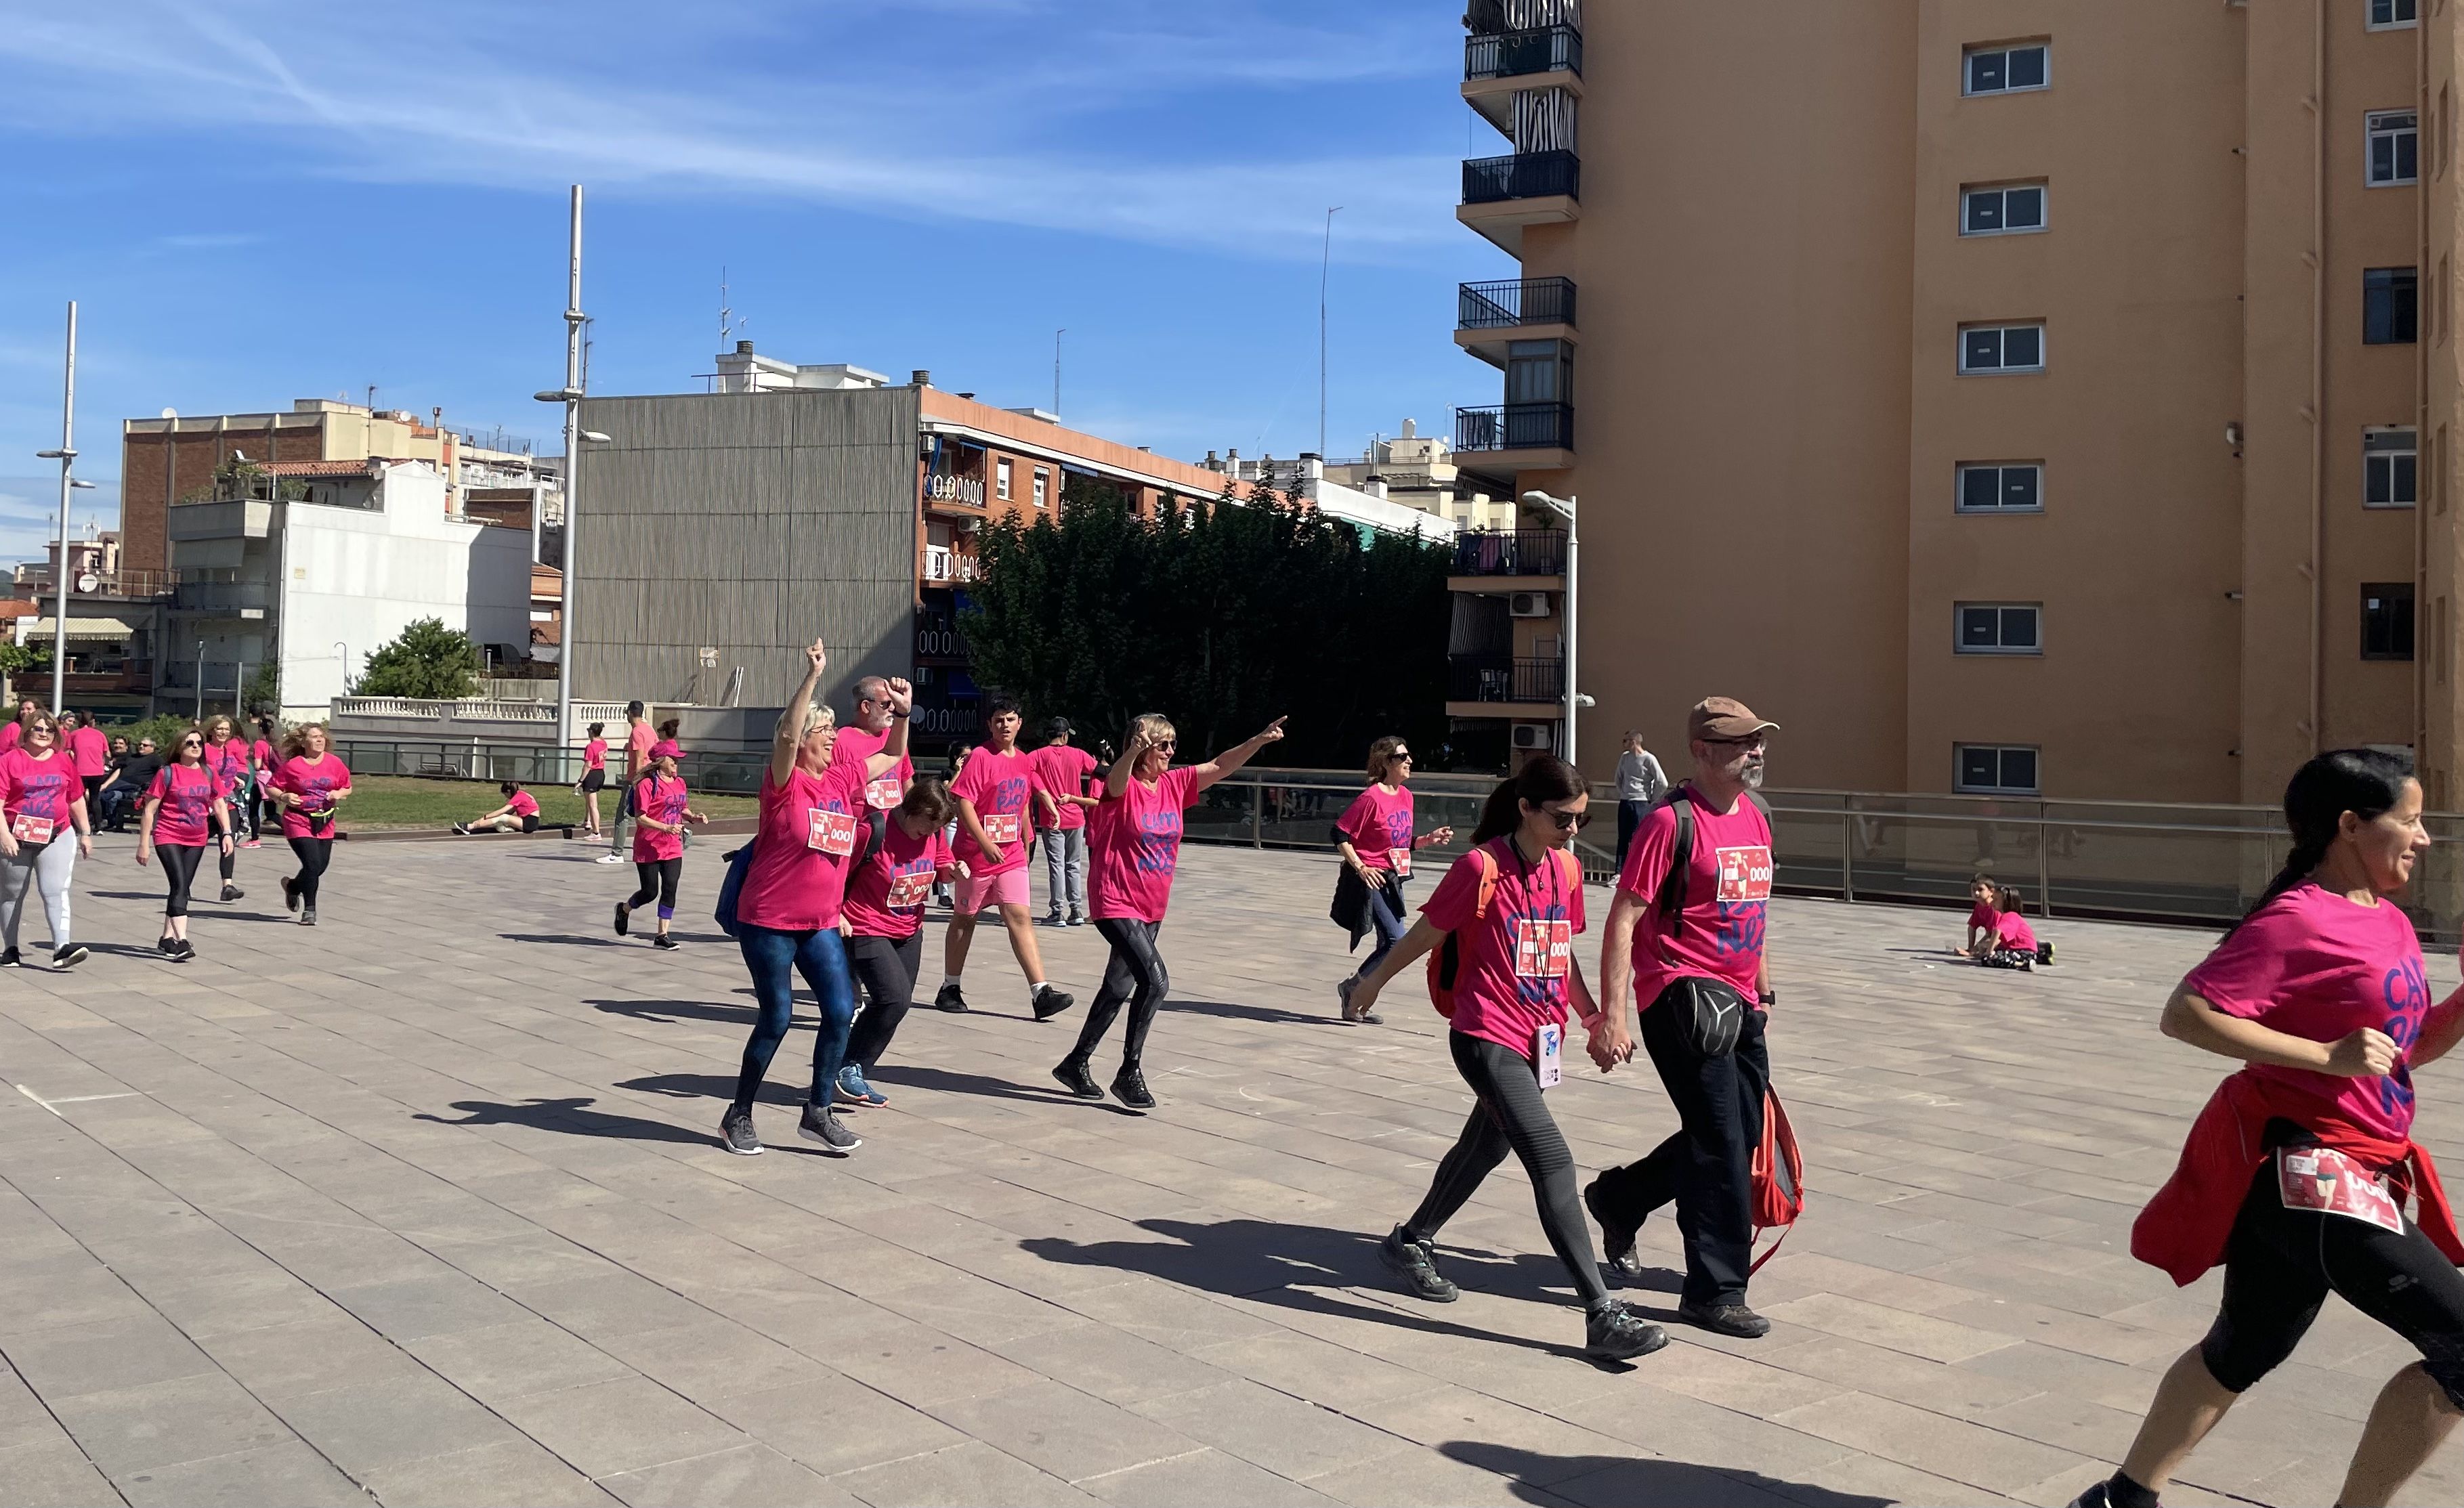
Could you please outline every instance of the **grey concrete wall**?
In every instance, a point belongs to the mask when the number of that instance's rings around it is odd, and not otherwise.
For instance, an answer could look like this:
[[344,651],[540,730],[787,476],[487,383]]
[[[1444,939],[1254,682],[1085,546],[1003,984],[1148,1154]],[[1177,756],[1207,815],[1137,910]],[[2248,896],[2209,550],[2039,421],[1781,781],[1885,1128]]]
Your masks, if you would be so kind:
[[[739,706],[777,709],[801,676],[801,649],[818,634],[829,646],[828,698],[845,712],[852,681],[867,673],[913,675],[917,392],[898,389],[590,399],[583,406],[583,427],[611,436],[583,448],[574,508],[576,698],[717,704],[735,666],[746,667]],[[716,669],[700,667],[699,647],[718,649]]]

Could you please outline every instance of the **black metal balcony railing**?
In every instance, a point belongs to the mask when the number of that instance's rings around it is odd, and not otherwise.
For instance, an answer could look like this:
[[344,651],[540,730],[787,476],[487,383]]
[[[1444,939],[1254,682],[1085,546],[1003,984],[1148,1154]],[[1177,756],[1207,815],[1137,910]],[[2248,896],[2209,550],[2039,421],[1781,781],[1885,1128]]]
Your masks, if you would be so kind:
[[1565,404],[1512,404],[1456,409],[1454,448],[1458,451],[1488,451],[1522,448],[1573,447],[1573,406]]
[[1562,149],[1465,161],[1463,165],[1462,203],[1476,204],[1559,195],[1579,199],[1579,163],[1575,152]]
[[1451,655],[1448,700],[1491,703],[1553,704],[1563,699],[1564,667],[1562,660],[1519,658],[1492,655]]
[[1467,36],[1465,45],[1464,78],[1468,81],[1556,72],[1582,73],[1582,34],[1574,26],[1560,24],[1542,28]]
[[1563,576],[1567,561],[1567,535],[1561,531],[1542,529],[1463,533],[1457,536],[1452,574],[1463,576]]
[[1459,329],[1490,329],[1550,323],[1575,324],[1576,285],[1564,276],[1461,284],[1459,288]]

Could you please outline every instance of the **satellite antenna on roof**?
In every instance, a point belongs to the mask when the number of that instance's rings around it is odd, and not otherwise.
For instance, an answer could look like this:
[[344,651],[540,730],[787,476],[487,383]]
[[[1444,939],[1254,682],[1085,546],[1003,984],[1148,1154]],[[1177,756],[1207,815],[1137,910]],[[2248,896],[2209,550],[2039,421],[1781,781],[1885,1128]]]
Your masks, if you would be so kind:
[[729,270],[723,264],[722,269],[721,296],[722,306],[719,312],[719,336],[717,349],[722,355],[728,351],[737,333],[749,323],[749,319],[737,317],[732,308]]

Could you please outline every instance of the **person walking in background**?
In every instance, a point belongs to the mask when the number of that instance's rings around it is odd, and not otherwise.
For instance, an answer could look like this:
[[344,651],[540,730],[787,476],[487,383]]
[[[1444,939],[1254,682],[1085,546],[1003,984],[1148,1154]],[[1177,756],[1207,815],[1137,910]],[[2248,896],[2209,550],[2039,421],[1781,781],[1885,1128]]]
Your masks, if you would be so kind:
[[0,754],[19,747],[25,727],[40,709],[36,700],[29,695],[19,700],[14,720],[0,726]]
[[583,750],[583,773],[576,787],[576,793],[583,798],[585,803],[586,822],[583,836],[590,839],[603,836],[600,802],[600,794],[605,787],[607,744],[604,736],[605,723],[593,721],[586,729],[587,738]]
[[1337,820],[1332,836],[1344,864],[1333,907],[1334,920],[1350,929],[1353,947],[1365,931],[1375,930],[1377,940],[1370,955],[1336,988],[1343,1020],[1376,1025],[1380,1019],[1363,1008],[1355,1012],[1352,997],[1358,981],[1375,969],[1405,933],[1403,885],[1412,871],[1412,855],[1419,848],[1450,842],[1454,831],[1445,825],[1417,836],[1413,798],[1406,786],[1415,762],[1405,739],[1389,734],[1370,746],[1366,769],[1371,782]]
[[630,802],[633,787],[649,765],[649,753],[657,740],[641,701],[633,700],[627,705],[627,725],[624,795],[615,820],[609,826],[610,841],[608,852],[594,861],[603,863],[626,863],[625,850],[627,825],[631,815]]
[[22,967],[19,932],[27,896],[39,894],[51,932],[54,969],[71,969],[87,957],[89,951],[72,940],[71,883],[77,858],[92,858],[91,820],[80,779],[59,746],[57,728],[49,715],[37,710],[24,718],[19,745],[0,754],[0,969]]
[[139,738],[134,751],[107,776],[99,793],[101,830],[117,833],[126,832],[129,819],[136,813],[163,762],[153,738]]
[[312,723],[293,727],[285,737],[285,756],[270,788],[282,807],[281,831],[300,864],[297,873],[282,881],[288,908],[298,916],[300,925],[316,927],[321,878],[331,862],[335,819],[340,802],[352,795],[350,772],[342,759],[329,750],[329,733],[323,724]]
[[245,892],[235,883],[237,828],[243,805],[253,805],[248,744],[235,738],[230,718],[218,715],[207,720],[203,762],[215,778],[218,793],[225,801],[234,843],[224,845],[219,862],[220,885],[218,900],[226,904],[244,898]]
[[1036,785],[1038,824],[1045,846],[1048,904],[1045,925],[1079,927],[1087,920],[1088,854],[1085,830],[1088,811],[1099,804],[1087,794],[1088,780],[1098,766],[1093,756],[1070,745],[1073,730],[1066,718],[1053,717],[1044,725],[1044,744],[1029,756]]
[[500,782],[500,794],[506,798],[504,804],[468,822],[454,824],[452,830],[456,835],[469,836],[481,832],[528,834],[539,830],[540,809],[536,798],[517,781]]
[[255,722],[256,735],[251,746],[254,781],[254,798],[250,816],[250,836],[241,846],[252,849],[260,847],[261,822],[270,820],[278,822],[280,808],[271,790],[271,783],[281,762],[275,741],[275,728],[272,718],[260,715]]
[[1667,777],[1656,756],[1646,750],[1639,731],[1627,731],[1616,773],[1618,806],[1618,831],[1616,863],[1621,870],[1635,832],[1650,809],[1659,802],[1669,787]]
[[1751,1339],[1768,1333],[1771,1323],[1746,1304],[1752,1235],[1750,1162],[1761,1137],[1770,1067],[1764,1032],[1774,999],[1764,943],[1772,871],[1771,828],[1753,793],[1762,785],[1767,736],[1778,727],[1730,698],[1710,698],[1691,709],[1687,726],[1693,778],[1645,818],[1621,869],[1604,937],[1602,970],[1613,1030],[1624,1039],[1628,1009],[1639,1001],[1640,1037],[1681,1120],[1680,1129],[1639,1162],[1604,1171],[1585,1190],[1585,1202],[1600,1225],[1608,1265],[1627,1281],[1639,1279],[1636,1235],[1651,1212],[1674,1201],[1687,1266],[1678,1314],[1690,1322],[1722,1335]]
[[613,928],[619,937],[628,934],[630,912],[656,900],[658,912],[652,947],[669,951],[678,947],[670,934],[680,882],[686,824],[707,822],[707,817],[690,809],[690,793],[679,770],[682,754],[672,741],[662,740],[651,748],[651,765],[630,794],[630,806],[635,815],[634,861],[640,885],[628,901],[616,904]]
[[1069,1007],[1075,998],[1047,984],[1028,908],[1030,899],[1025,827],[1034,787],[1032,766],[1016,742],[1023,720],[1016,701],[997,696],[985,703],[986,743],[975,748],[951,789],[957,802],[959,831],[955,851],[962,872],[945,939],[945,975],[935,1003],[944,1012],[967,1011],[959,981],[980,910],[996,907],[1027,985],[1029,1005],[1040,1020]]
[[876,1105],[889,1103],[869,1080],[912,1004],[921,963],[920,926],[929,889],[936,877],[955,873],[955,857],[941,831],[955,806],[944,783],[929,776],[915,779],[886,821],[884,837],[858,865],[849,882],[844,911],[850,968],[869,999],[853,1022],[838,1082],[837,1102]]
[[109,753],[107,737],[94,724],[92,715],[64,712],[60,719],[65,752],[72,759],[84,787],[84,793],[90,807],[107,772]]
[[136,863],[143,866],[159,856],[167,885],[165,930],[157,945],[161,954],[174,962],[187,962],[196,955],[187,934],[190,891],[209,841],[214,841],[226,856],[233,846],[228,806],[213,772],[204,763],[205,734],[194,725],[178,736],[173,759],[158,771],[142,811]]

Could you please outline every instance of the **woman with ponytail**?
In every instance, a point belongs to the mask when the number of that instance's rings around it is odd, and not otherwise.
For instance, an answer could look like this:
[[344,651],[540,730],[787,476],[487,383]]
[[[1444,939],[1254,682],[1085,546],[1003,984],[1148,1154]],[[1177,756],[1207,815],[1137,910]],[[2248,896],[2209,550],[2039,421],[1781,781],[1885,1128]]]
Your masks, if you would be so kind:
[[2165,1035],[2249,1065],[2225,1081],[2193,1125],[2177,1169],[2135,1223],[2132,1253],[2186,1285],[2220,1262],[2226,1269],[2221,1310],[2209,1335],[2169,1368],[2120,1472],[2076,1499],[2091,1508],[2153,1508],[2166,1483],[2247,1388],[2290,1356],[2331,1290],[2413,1344],[2426,1360],[2398,1371],[2378,1396],[2337,1501],[2386,1504],[2464,1418],[2464,1249],[2429,1155],[2412,1142],[2413,1071],[2444,1056],[2464,1034],[2464,991],[2432,1008],[2413,926],[2395,903],[2431,841],[2421,822],[2422,795],[2408,755],[2365,749],[2321,754],[2297,771],[2283,799],[2293,850],[2259,902],[2174,992],[2162,1016]]
[[1491,791],[1472,838],[1473,849],[1453,863],[1408,933],[1354,987],[1350,1004],[1363,1013],[1401,970],[1451,940],[1454,965],[1448,1046],[1456,1066],[1478,1099],[1455,1146],[1441,1161],[1420,1208],[1381,1243],[1380,1257],[1417,1297],[1444,1303],[1459,1292],[1436,1268],[1435,1235],[1511,1150],[1521,1160],[1534,1191],[1542,1226],[1587,1309],[1587,1351],[1599,1358],[1628,1358],[1660,1349],[1667,1336],[1611,1298],[1578,1205],[1572,1153],[1545,1103],[1542,1091],[1558,1082],[1566,1010],[1571,1003],[1592,1035],[1592,1057],[1603,1071],[1623,1059],[1573,956],[1573,937],[1586,929],[1581,872],[1569,849],[1588,816],[1588,785],[1573,765],[1541,755]]

